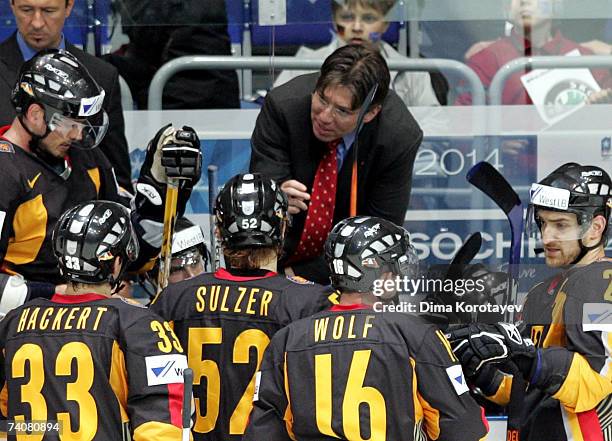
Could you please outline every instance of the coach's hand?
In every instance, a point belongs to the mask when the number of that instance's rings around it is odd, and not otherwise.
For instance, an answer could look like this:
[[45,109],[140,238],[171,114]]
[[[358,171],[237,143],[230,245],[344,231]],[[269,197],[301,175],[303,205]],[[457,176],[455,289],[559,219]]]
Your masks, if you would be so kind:
[[297,214],[301,211],[305,211],[309,208],[305,201],[310,201],[310,195],[307,191],[307,186],[296,180],[289,180],[282,183],[281,190],[287,195],[289,204],[288,211],[291,215]]

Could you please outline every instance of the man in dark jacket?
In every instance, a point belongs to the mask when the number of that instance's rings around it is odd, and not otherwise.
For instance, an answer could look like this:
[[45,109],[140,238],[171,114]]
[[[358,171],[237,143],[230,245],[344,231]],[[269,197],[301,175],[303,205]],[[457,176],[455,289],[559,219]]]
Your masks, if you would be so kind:
[[[285,244],[286,259],[283,263],[285,270],[321,283],[328,283],[328,270],[322,258],[322,245],[333,224],[349,216],[350,211],[349,202],[358,118],[368,93],[377,85],[377,91],[363,118],[364,126],[359,134],[358,175],[356,214],[381,217],[397,224],[403,224],[410,197],[412,174],[415,157],[423,136],[422,131],[399,97],[389,89],[390,74],[386,63],[378,51],[364,45],[349,45],[338,49],[326,59],[319,74],[303,75],[271,91],[258,118],[251,141],[252,147],[250,170],[268,175],[278,182],[289,198],[290,212],[295,216]],[[317,186],[325,192],[333,188],[331,201],[326,193],[316,194]],[[333,160],[327,174],[322,172],[327,160]],[[312,233],[305,226],[317,224]],[[308,236],[317,238],[315,243],[311,243]],[[322,218],[318,210],[328,214]],[[325,204],[319,204],[324,197]]]
[[74,5],[74,0],[11,0],[11,5],[18,29],[13,35],[0,44],[0,126],[10,124],[15,116],[14,109],[10,102],[11,92],[15,83],[20,66],[31,58],[40,50],[53,48],[64,49],[74,55],[87,69],[106,93],[103,108],[109,116],[109,129],[100,147],[114,169],[119,184],[128,191],[132,192],[131,177],[131,167],[127,143],[124,133],[124,124],[117,70],[109,64],[77,48],[65,39],[63,33],[64,22],[71,12]]

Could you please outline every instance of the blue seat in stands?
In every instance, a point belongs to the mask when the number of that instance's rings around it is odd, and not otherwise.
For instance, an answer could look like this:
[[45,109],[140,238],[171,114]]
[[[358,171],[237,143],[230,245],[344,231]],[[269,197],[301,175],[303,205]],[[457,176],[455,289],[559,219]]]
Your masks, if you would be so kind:
[[[81,47],[85,47],[87,43],[88,24],[90,23],[89,18],[87,0],[76,0],[71,15],[66,21],[64,28],[64,35],[70,43],[77,45]],[[4,0],[0,2],[0,40],[4,40],[10,36],[15,31],[16,27],[15,19],[10,8],[10,0]]]
[[226,8],[228,24],[228,31],[231,43],[241,45],[243,38],[243,32],[245,24],[245,9],[248,9],[243,0],[226,0]]
[[95,54],[98,56],[108,53],[111,49],[111,38],[113,30],[110,24],[111,8],[111,0],[93,0],[93,27],[95,46]]

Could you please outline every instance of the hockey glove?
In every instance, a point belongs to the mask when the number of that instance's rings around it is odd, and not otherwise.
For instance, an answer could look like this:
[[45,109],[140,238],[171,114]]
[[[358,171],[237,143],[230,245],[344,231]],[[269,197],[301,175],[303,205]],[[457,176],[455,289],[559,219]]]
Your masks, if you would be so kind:
[[136,185],[136,193],[135,206],[140,218],[163,222],[166,187],[167,177],[179,178],[178,217],[183,214],[192,189],[200,178],[202,157],[199,140],[194,130],[186,126],[181,130],[177,130],[169,124],[161,128],[148,145],[145,159],[141,168],[139,179]]
[[202,158],[199,138],[192,127],[184,126],[182,130],[177,130],[169,124],[160,129],[149,144],[144,162],[142,166],[140,176],[150,176],[157,182],[163,184],[167,183],[167,177],[182,179],[189,181],[188,186],[192,187],[200,180]]
[[196,133],[193,128],[187,126],[183,126],[182,130],[176,130],[171,139],[167,138],[167,141],[163,144],[161,160],[161,164],[165,169],[166,175],[170,178],[184,179],[189,181],[189,186],[193,187],[199,180],[201,175],[202,155],[200,149],[200,141]]
[[516,327],[512,324],[500,323],[495,325],[481,324],[473,324],[463,327],[452,329],[447,335],[455,354],[464,368],[467,376],[474,376],[486,363],[500,363],[510,359],[516,363],[527,379],[530,372],[536,352],[533,344],[530,339],[523,339]]

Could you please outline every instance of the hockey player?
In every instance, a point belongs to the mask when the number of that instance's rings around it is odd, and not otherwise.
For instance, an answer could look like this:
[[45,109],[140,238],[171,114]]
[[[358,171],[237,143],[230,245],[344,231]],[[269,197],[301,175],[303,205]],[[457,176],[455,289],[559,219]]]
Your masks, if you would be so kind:
[[451,332],[452,344],[468,375],[487,397],[501,405],[515,399],[509,394],[514,379],[506,374],[508,360],[516,365],[529,385],[521,419],[520,439],[527,441],[612,440],[612,365],[610,332],[612,328],[612,260],[605,255],[612,204],[612,181],[607,173],[599,167],[567,163],[555,170],[538,184],[533,184],[530,194],[531,202],[528,213],[528,229],[540,233],[547,266],[561,270],[558,274],[532,288],[524,305],[524,329],[521,336],[510,324],[474,325]]
[[175,232],[173,236],[171,252],[172,253],[169,276],[169,283],[175,283],[198,275],[206,271],[210,256],[204,240],[204,236],[200,226],[195,224],[185,217],[182,217],[176,220]]
[[[102,106],[105,93],[76,58],[69,53],[59,50],[46,50],[22,65],[12,96],[17,115],[11,126],[0,128],[0,156],[4,165],[0,170],[0,181],[4,184],[0,197],[0,316],[29,298],[41,297],[50,298],[56,291],[56,286],[63,285],[51,247],[51,231],[64,211],[82,202],[97,199],[120,201],[125,205],[130,204],[130,195],[119,195],[113,170],[104,155],[96,148],[106,132],[108,120]],[[181,180],[178,212],[182,214],[193,185],[199,180],[201,159],[199,140],[193,129],[176,130],[169,126],[161,129],[150,144],[139,178],[132,216],[137,230],[141,251],[139,260],[132,265],[137,268],[159,252],[165,198],[166,176],[189,178]]]
[[216,224],[219,233],[226,266],[213,273],[206,273],[168,286],[153,303],[151,308],[173,324],[177,336],[187,351],[188,363],[194,372],[195,422],[192,429],[195,440],[240,440],[246,426],[252,403],[256,372],[266,347],[274,333],[291,322],[329,307],[334,296],[320,286],[297,277],[287,277],[277,274],[277,264],[288,222],[288,204],[286,196],[273,181],[259,174],[242,174],[230,179],[218,195],[215,206]]
[[[195,224],[185,217],[180,217],[176,221],[171,250],[172,255],[168,280],[169,283],[175,283],[185,279],[193,277],[207,271],[210,258],[210,254],[206,245],[201,227]],[[157,283],[159,264],[157,260],[155,267],[151,270],[143,274],[139,274],[138,280],[140,285],[152,300],[155,296],[157,291]]]
[[[38,439],[52,440],[101,441],[126,439],[124,431],[129,430],[134,441],[173,441],[181,439],[183,388],[182,370],[186,367],[186,359],[179,342],[167,322],[146,308],[119,297],[111,297],[129,263],[137,259],[138,245],[128,209],[115,202],[98,200],[81,204],[69,210],[58,220],[53,236],[53,248],[61,272],[68,280],[66,294],[56,294],[50,299],[37,298],[11,311],[0,324],[0,380],[4,388],[0,408],[5,417],[16,422],[37,423]],[[36,439],[17,426],[17,439]],[[44,422],[45,429],[39,430]]]
[[263,360],[252,414],[243,440],[318,440],[327,439],[384,441],[389,440],[408,441],[426,439],[462,441],[482,439],[488,431],[480,408],[470,396],[459,364],[441,331],[414,315],[384,311],[382,299],[390,299],[396,294],[393,289],[378,290],[397,277],[411,277],[418,261],[406,230],[380,218],[368,217],[353,217],[340,222],[332,230],[326,242],[325,255],[331,271],[332,285],[341,292],[340,303],[329,310],[291,324],[274,335]]

